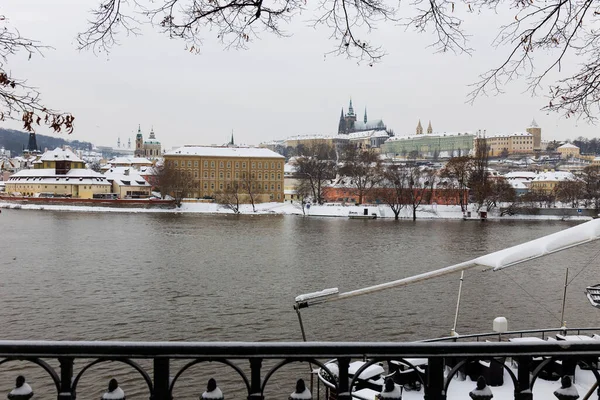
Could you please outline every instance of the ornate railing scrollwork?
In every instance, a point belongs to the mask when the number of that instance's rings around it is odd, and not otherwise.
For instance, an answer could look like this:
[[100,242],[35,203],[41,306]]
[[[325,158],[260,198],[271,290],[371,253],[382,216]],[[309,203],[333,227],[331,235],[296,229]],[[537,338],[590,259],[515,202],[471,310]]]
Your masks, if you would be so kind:
[[[129,366],[143,378],[150,400],[172,400],[174,389],[180,378],[195,365],[214,362],[228,366],[241,378],[245,392],[248,400],[265,400],[266,387],[284,366],[294,363],[307,363],[312,366],[318,366],[323,374],[320,378],[329,379],[327,389],[339,400],[350,400],[363,372],[377,363],[388,362],[388,371],[392,369],[392,360],[403,365],[402,371],[416,372],[414,377],[424,389],[424,395],[427,400],[446,400],[448,390],[456,373],[470,364],[489,375],[477,379],[477,385],[461,397],[483,400],[491,397],[494,383],[486,380],[493,373],[507,373],[514,386],[514,400],[529,400],[533,398],[533,390],[544,369],[561,359],[561,388],[553,394],[559,399],[572,392],[571,381],[575,363],[590,368],[596,382],[600,383],[600,340],[570,342],[567,346],[557,342],[508,342],[370,343],[272,343],[112,342],[48,342],[0,341],[0,367],[9,362],[24,361],[40,367],[51,377],[57,400],[75,400],[79,384],[82,378],[92,367],[102,363],[116,362]],[[393,374],[379,374],[384,370],[383,366],[368,374],[377,373],[385,383],[379,394],[382,399],[399,399],[402,383],[393,380]],[[33,388],[26,382],[25,375],[21,373],[17,378],[15,387],[8,395],[11,400],[28,400],[34,396]],[[106,390],[93,395],[108,400],[124,399],[127,388],[122,389],[116,379],[111,379]],[[295,391],[291,386],[284,395],[294,400],[309,399],[315,394],[296,376]],[[222,393],[217,383],[222,377],[213,376],[201,397],[207,399],[230,398]],[[201,394],[206,381],[195,383],[194,390]],[[263,365],[264,360],[274,361],[274,366],[265,371]],[[250,368],[249,373],[240,366],[246,361]],[[510,366],[504,361],[511,358],[516,366]],[[172,373],[170,369],[174,365],[183,365]],[[336,369],[327,360],[336,359]],[[422,364],[411,361],[415,358],[423,359]],[[44,393],[33,398],[49,398]],[[351,365],[353,360],[364,363]],[[146,365],[152,361],[152,370]]]

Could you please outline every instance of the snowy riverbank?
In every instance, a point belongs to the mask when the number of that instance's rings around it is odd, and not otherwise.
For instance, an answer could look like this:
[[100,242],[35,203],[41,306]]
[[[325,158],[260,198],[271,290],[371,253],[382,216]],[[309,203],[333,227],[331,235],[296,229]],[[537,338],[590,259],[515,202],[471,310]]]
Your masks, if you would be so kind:
[[[222,205],[214,203],[189,203],[185,202],[180,208],[172,209],[117,208],[105,207],[79,206],[51,205],[0,203],[0,208],[11,209],[83,212],[151,213],[202,214],[235,214]],[[366,208],[369,215],[376,214],[378,218],[394,219],[394,214],[388,206],[378,205],[353,206],[337,204],[327,204],[323,205],[314,205],[306,209],[304,215],[315,217],[348,217],[349,212],[355,212],[362,215]],[[254,213],[250,204],[240,205],[240,213],[246,215],[303,215],[301,204],[293,203],[263,203],[257,205]],[[417,219],[451,219],[458,220],[464,218],[459,206],[429,205],[423,205],[418,208]],[[523,220],[589,220],[589,217],[576,217],[529,215],[501,216],[493,211],[487,218],[494,220],[518,219]],[[403,208],[400,213],[400,219],[412,219],[412,208]]]

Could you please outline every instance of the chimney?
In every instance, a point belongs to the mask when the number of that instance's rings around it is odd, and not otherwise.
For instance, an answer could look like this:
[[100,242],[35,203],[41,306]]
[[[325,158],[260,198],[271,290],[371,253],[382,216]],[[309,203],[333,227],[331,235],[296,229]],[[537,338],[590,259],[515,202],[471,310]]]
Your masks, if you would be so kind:
[[126,170],[125,168],[124,175],[129,176],[129,168],[127,168]]

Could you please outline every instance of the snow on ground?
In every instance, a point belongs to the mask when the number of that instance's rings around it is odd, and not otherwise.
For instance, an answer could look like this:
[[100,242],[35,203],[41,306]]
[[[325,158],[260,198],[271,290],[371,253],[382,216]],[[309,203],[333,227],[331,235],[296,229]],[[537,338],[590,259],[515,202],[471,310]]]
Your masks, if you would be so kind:
[[[119,208],[82,206],[49,205],[29,204],[25,205],[9,203],[0,203],[0,208],[31,210],[73,211],[82,212],[110,212],[133,213],[178,213],[185,214],[189,213],[208,214],[234,214],[233,211],[218,203],[190,203],[184,202],[180,208],[173,209]],[[304,215],[315,217],[348,217],[350,211],[362,215],[366,208],[369,215],[376,214],[378,218],[394,219],[394,214],[388,206],[382,205],[373,205],[353,206],[336,203],[327,203],[323,205],[312,205],[304,209]],[[286,203],[263,203],[254,205],[257,212],[253,212],[251,204],[240,205],[240,214],[259,215],[303,215],[301,204],[285,202]],[[417,219],[463,219],[463,214],[459,206],[433,205],[423,205],[418,207],[417,214]],[[512,216],[500,216],[492,212],[487,218],[496,220],[517,219],[527,220],[538,219],[547,220],[551,219],[558,220],[591,220],[587,217],[539,216],[522,215]],[[401,219],[412,219],[412,207],[404,207],[399,214]]]

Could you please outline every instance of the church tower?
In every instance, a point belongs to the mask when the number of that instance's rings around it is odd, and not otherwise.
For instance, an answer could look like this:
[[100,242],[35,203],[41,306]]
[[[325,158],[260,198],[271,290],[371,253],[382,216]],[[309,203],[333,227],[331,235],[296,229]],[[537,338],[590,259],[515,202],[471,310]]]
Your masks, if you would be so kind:
[[141,127],[142,126],[138,125],[138,131],[136,137],[136,147],[134,152],[134,156],[137,157],[143,157],[144,155],[143,142],[143,137],[141,131]]
[[38,151],[37,142],[35,132],[30,132],[29,134],[29,138],[27,147],[26,151],[27,150],[29,154],[36,154]]
[[363,121],[366,126],[368,120],[367,115],[367,108],[365,107],[364,117]]
[[431,122],[430,120],[428,126],[427,131],[428,135],[429,134],[433,133]]
[[536,122],[534,118],[529,126],[525,131],[533,136],[533,149],[538,151],[541,150],[541,129]]
[[352,101],[350,98],[348,112],[345,117],[345,125],[346,130],[345,133],[350,133],[354,131],[354,123],[356,122],[357,118],[353,108]]
[[346,134],[346,122],[343,109],[342,107],[340,118],[339,121],[338,130],[338,134]]
[[423,134],[423,129],[421,123],[420,119],[416,128],[416,134],[419,135]]

